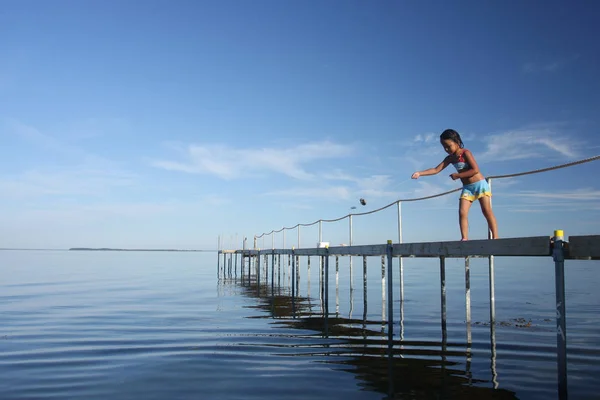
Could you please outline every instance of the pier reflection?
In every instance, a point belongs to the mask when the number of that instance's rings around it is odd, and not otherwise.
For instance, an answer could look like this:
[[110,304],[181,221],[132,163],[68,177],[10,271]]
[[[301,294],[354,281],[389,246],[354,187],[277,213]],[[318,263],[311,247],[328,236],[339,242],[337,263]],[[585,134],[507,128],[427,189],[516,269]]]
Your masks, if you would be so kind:
[[[420,399],[443,398],[478,399],[517,399],[513,392],[497,388],[497,383],[474,377],[471,370],[472,347],[469,323],[466,343],[448,343],[446,331],[442,331],[441,341],[416,341],[404,340],[404,333],[397,322],[395,329],[401,330],[390,340],[385,319],[368,319],[366,283],[364,285],[362,318],[342,317],[339,311],[337,296],[335,307],[330,312],[326,294],[321,286],[318,299],[300,295],[296,287],[274,285],[275,278],[267,282],[258,280],[255,275],[246,274],[243,279],[230,275],[220,280],[220,285],[235,285],[242,289],[243,295],[255,299],[256,303],[252,307],[262,312],[253,317],[272,319],[274,324],[303,331],[298,336],[298,356],[313,357],[320,362],[330,364],[332,368],[354,374],[364,389],[378,392],[390,399]],[[313,331],[307,344],[303,344],[303,338],[307,338],[306,331]],[[293,273],[293,264],[288,272]],[[356,290],[351,290],[351,298]],[[315,343],[315,338],[323,341]]]

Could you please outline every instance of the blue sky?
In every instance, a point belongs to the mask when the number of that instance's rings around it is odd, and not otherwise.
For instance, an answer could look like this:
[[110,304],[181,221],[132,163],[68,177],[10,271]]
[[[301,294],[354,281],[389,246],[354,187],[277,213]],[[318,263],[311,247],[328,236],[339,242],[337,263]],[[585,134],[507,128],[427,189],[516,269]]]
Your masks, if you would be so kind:
[[[413,171],[437,165],[445,157],[437,137],[446,128],[458,129],[486,177],[560,164],[600,154],[598,137],[600,100],[599,2],[519,1],[217,1],[3,1],[0,23],[0,247],[62,248],[88,246],[213,249],[222,234],[226,245],[273,229],[375,209],[397,199],[424,196],[460,187],[449,178],[450,168],[433,177],[409,180]],[[493,181],[493,202],[501,237],[551,235],[553,229],[564,229],[567,235],[600,233],[600,160],[580,166],[537,175]],[[437,199],[403,204],[404,241],[458,240],[457,195]],[[397,238],[395,207],[373,215],[353,217],[354,243],[369,244]],[[335,244],[348,242],[348,220],[323,225],[323,239]],[[471,238],[485,238],[486,228],[477,204],[470,211]],[[301,247],[314,246],[318,234],[316,226],[301,229]],[[297,231],[286,232],[286,247],[297,242]],[[275,245],[282,246],[282,234],[276,235]]]

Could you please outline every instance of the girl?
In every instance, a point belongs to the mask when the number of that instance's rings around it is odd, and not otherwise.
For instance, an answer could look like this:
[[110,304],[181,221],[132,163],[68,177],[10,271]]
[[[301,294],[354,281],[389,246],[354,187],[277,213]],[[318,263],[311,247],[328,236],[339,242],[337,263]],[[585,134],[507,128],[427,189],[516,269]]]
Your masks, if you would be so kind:
[[449,155],[436,167],[416,172],[412,175],[412,179],[417,179],[421,176],[425,176],[438,174],[450,164],[453,164],[457,171],[449,176],[454,180],[460,178],[463,184],[463,189],[460,196],[459,205],[459,222],[462,239],[462,241],[468,240],[468,212],[474,200],[479,200],[482,212],[487,221],[489,229],[492,234],[492,238],[497,239],[498,237],[496,218],[493,213],[491,205],[491,189],[484,177],[480,172],[477,164],[471,152],[464,148],[460,135],[454,129],[446,129],[440,136],[440,142],[444,149]]

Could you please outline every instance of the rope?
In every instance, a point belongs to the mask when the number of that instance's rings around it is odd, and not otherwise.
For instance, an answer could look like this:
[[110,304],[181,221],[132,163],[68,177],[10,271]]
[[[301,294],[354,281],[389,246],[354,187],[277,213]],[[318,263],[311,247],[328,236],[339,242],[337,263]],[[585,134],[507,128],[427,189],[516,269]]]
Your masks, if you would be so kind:
[[[349,214],[339,218],[326,220],[327,219],[318,220],[309,224],[298,224],[290,228],[284,227],[277,231],[272,231],[268,233],[264,233],[255,237],[257,238],[274,233],[278,233],[284,230],[291,230],[301,226],[309,227],[321,221],[324,222],[336,222],[344,219],[350,216],[359,216],[372,214],[388,208],[401,202],[411,202],[425,200],[444,196],[457,191],[461,190],[461,188],[457,188],[445,192],[424,197],[416,198],[399,199],[389,204],[374,210],[366,212]],[[592,157],[564,164],[519,173],[491,176],[487,179],[498,179],[528,175],[560,169],[598,160],[600,159],[600,154]]]
[[545,168],[524,172],[512,174],[493,176],[487,177],[491,179],[493,178],[497,179],[502,178],[514,177],[532,174],[549,171],[568,167],[589,162],[594,161],[600,159],[600,154],[589,158],[573,162],[555,166],[551,167]]

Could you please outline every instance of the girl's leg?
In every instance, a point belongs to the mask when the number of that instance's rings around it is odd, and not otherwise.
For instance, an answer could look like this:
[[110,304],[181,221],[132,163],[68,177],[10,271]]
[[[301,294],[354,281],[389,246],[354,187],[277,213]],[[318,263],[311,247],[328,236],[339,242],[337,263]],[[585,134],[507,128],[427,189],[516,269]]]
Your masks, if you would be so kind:
[[472,203],[471,201],[460,198],[459,201],[459,223],[461,234],[463,240],[468,240],[468,213]]
[[487,221],[489,229],[492,233],[492,238],[497,240],[498,236],[498,232],[496,219],[494,214],[492,210],[491,200],[489,196],[484,196],[479,199],[480,204],[482,212]]

